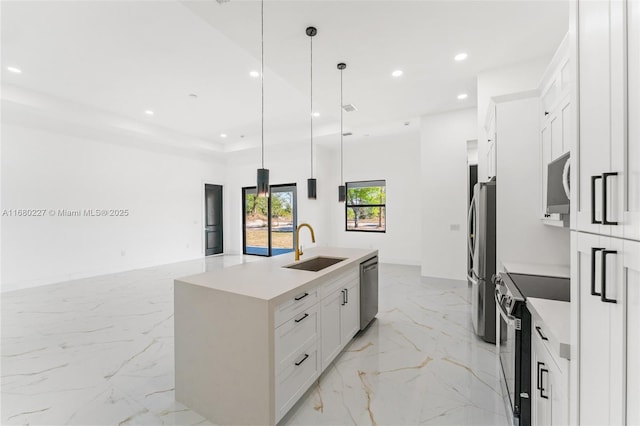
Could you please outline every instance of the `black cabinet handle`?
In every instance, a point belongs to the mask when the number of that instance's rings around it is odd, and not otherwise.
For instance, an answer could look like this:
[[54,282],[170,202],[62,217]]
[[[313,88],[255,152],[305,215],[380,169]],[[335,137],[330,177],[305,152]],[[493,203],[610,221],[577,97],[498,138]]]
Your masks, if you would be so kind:
[[295,301],[298,301],[308,296],[309,294],[305,292],[305,293],[294,298]]
[[549,372],[547,369],[543,368],[541,368],[540,371],[540,394],[541,398],[546,399],[548,399],[548,395],[545,395],[543,392],[545,391],[543,379],[543,374],[547,372],[547,376]]
[[540,367],[545,365],[541,362],[537,362],[537,389],[540,390],[542,389],[541,384],[541,380]]
[[307,313],[306,313],[301,317],[300,318],[293,320],[297,323],[301,322],[302,321],[310,315]]
[[606,256],[610,254],[617,254],[617,251],[613,250],[603,250],[602,253],[602,282],[601,297],[601,301],[607,303],[617,303],[617,299],[610,299],[606,297]]
[[591,295],[596,296],[601,296],[601,293],[596,292],[595,289],[595,285],[596,263],[596,253],[605,249],[603,248],[592,248],[591,251]]
[[308,357],[309,359],[309,355],[305,353],[304,357],[300,360],[301,361],[295,362],[296,367],[297,366],[300,366]]
[[544,114],[546,116],[548,116],[550,113],[547,111],[545,111]]
[[540,326],[536,326],[535,328],[542,340],[546,341],[550,340],[545,336],[544,336],[541,330],[541,328]]
[[349,303],[348,296],[348,289],[343,290],[345,291],[345,297],[346,295],[345,302],[346,303],[348,304]]
[[346,303],[346,290],[342,289],[344,290],[341,290],[342,296],[342,301],[341,305],[344,306]]
[[607,218],[607,178],[610,176],[616,176],[619,174],[616,172],[612,172],[610,173],[603,173],[602,176],[602,181],[603,179],[602,186],[602,224],[607,225],[618,225],[618,221],[608,221]]
[[600,224],[603,222],[601,221],[596,220],[596,197],[595,184],[596,180],[601,179],[602,179],[602,175],[597,175],[595,176],[591,176],[591,223],[594,224]]

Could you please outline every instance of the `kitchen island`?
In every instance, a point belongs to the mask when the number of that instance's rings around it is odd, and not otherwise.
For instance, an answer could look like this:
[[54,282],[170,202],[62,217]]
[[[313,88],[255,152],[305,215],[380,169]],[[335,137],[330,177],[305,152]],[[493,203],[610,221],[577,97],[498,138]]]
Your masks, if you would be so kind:
[[[295,262],[293,253],[182,278],[175,280],[174,293],[175,328],[175,398],[216,424],[275,424],[283,417],[359,330],[359,265],[378,254],[375,249],[324,248],[309,249],[299,262]],[[286,268],[319,257],[343,259],[317,272]]]

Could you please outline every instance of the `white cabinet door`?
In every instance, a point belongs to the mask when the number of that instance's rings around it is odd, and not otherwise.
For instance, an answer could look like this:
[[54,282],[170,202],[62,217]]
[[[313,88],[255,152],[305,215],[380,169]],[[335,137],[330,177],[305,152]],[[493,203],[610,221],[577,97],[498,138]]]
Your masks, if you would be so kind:
[[640,425],[640,242],[624,240],[623,276],[626,298],[626,372],[627,379],[626,386],[626,419],[628,425]]
[[342,308],[341,316],[341,336],[343,345],[346,345],[353,337],[359,329],[359,314],[360,316],[359,308],[360,302],[359,281],[354,279],[346,289],[344,289],[346,298],[345,297],[346,303],[340,307]]
[[580,425],[612,425],[623,424],[623,386],[624,382],[623,359],[623,324],[622,253],[622,240],[618,239],[590,234],[577,233],[576,244],[572,249],[577,251],[575,258],[577,262],[572,279],[577,281],[579,286],[578,300],[579,308],[579,407]]
[[579,168],[577,195],[572,206],[577,212],[577,229],[606,235],[623,236],[623,201],[625,174],[624,164],[625,112],[624,67],[625,63],[624,40],[624,2],[617,0],[605,1],[581,1],[578,8],[579,22],[578,46],[579,52],[579,127],[578,156],[576,164]]
[[640,240],[640,118],[640,71],[640,0],[628,0],[627,5],[627,79],[628,108],[627,121],[628,130],[625,169],[625,193],[622,199],[625,203],[624,216],[624,238]]
[[547,426],[552,424],[552,389],[550,381],[551,364],[546,353],[546,349],[536,338],[536,336],[532,336],[531,396],[531,403],[532,420],[531,424],[535,426]]
[[547,116],[543,122],[543,126],[541,130],[541,136],[542,174],[541,172],[542,180],[542,186],[541,190],[542,198],[542,217],[549,217],[547,210],[547,188],[548,166],[549,162],[552,161],[551,152],[551,134],[550,121]]
[[343,292],[339,289],[321,301],[321,355],[322,359],[321,366],[321,371],[324,371],[331,362],[340,352],[342,348],[341,335],[341,309],[343,301]]

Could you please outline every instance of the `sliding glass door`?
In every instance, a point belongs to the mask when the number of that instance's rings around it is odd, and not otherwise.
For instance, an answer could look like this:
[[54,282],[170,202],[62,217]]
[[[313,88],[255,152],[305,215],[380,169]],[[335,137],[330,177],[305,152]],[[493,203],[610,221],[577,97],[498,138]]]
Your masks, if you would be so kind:
[[270,197],[256,197],[256,187],[243,188],[243,253],[252,255],[271,256],[290,252],[294,250],[295,244],[295,229],[297,225],[296,196],[296,187],[294,183],[285,185],[271,185],[270,190]]

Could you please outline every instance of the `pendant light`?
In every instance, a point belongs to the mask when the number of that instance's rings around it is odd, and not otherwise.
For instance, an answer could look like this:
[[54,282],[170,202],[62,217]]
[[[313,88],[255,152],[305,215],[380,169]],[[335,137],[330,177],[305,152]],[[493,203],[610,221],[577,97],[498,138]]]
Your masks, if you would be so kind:
[[264,168],[264,0],[261,0],[261,75],[261,150],[261,168],[257,169],[257,196],[262,197],[269,197],[269,170]]
[[317,34],[317,30],[315,27],[311,26],[306,28],[306,35],[309,36],[310,44],[310,118],[311,128],[310,137],[311,177],[307,180],[308,198],[316,200],[317,196],[317,180],[313,176],[313,100],[313,37]]
[[339,202],[346,202],[346,187],[344,183],[343,170],[343,136],[344,138],[343,128],[343,71],[346,67],[346,63],[340,63],[336,66],[340,71],[340,162],[341,176],[339,188]]

